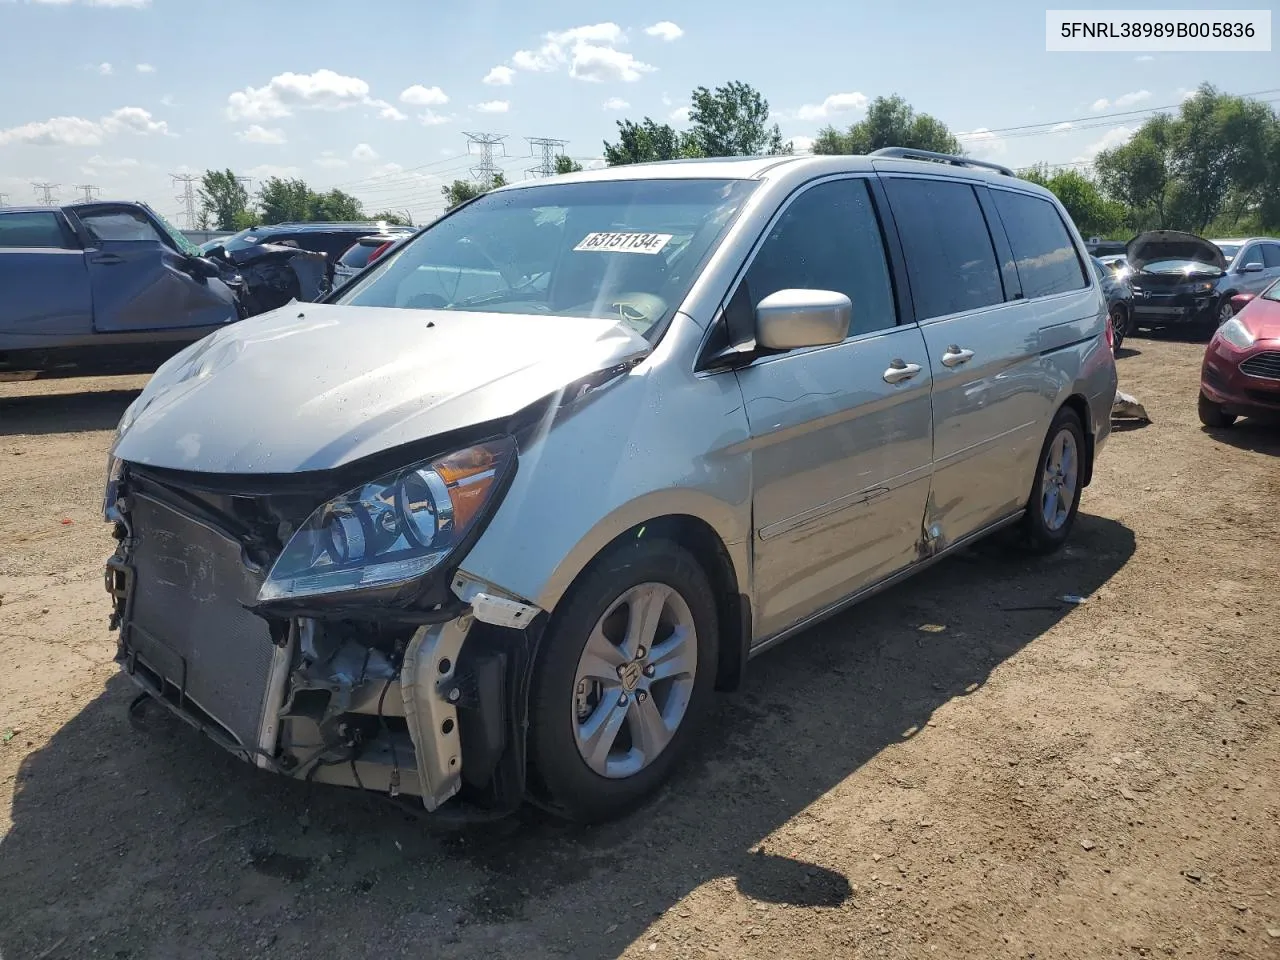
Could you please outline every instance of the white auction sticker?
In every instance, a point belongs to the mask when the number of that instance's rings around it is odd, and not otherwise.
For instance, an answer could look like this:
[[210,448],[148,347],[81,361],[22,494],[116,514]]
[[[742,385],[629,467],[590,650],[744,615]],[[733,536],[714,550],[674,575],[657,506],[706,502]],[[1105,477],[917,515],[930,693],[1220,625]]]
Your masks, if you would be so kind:
[[658,254],[674,236],[669,234],[621,232],[598,232],[589,234],[572,249],[576,252],[589,251],[620,252],[649,254]]
[[1185,52],[1271,52],[1272,10],[1151,10],[1051,10],[1046,10],[1046,52],[1117,52],[1134,53]]

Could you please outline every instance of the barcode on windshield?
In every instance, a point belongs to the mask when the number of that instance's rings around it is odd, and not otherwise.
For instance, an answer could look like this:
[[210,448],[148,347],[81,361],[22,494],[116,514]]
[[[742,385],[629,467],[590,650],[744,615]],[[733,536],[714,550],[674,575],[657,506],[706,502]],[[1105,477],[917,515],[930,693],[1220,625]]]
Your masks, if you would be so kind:
[[603,252],[622,252],[648,254],[658,254],[674,235],[655,233],[614,232],[590,233],[572,249],[576,252],[590,251]]

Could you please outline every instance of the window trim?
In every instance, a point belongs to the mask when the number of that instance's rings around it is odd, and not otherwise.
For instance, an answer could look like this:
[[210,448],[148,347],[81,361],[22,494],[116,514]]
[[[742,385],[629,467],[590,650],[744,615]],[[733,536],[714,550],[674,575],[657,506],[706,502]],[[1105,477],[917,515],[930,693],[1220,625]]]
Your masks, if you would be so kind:
[[[1018,300],[1028,302],[1042,301],[1069,295],[1076,295],[1097,286],[1101,288],[1101,283],[1086,266],[1088,261],[1083,258],[1090,255],[1085,250],[1083,257],[1067,218],[1064,218],[1064,211],[1060,206],[1060,202],[1030,191],[1013,189],[1002,186],[991,186],[991,190],[999,189],[1006,193],[1014,194],[1037,200],[1046,204],[1053,210],[1064,230],[1072,248],[1076,255],[1077,263],[1086,282],[1084,286],[1071,290],[1061,291],[1031,298],[1025,297],[1021,287],[1020,275],[1016,272],[1016,260],[1013,256],[1011,242],[1006,240],[1009,244],[1009,252],[1019,287]],[[1004,224],[992,199],[992,211],[999,221],[1004,232]]]
[[[717,307],[713,319],[702,333],[693,366],[695,374],[712,376],[738,369],[747,369],[766,362],[838,347],[872,337],[883,336],[913,322],[903,318],[910,316],[911,299],[905,275],[900,273],[902,263],[900,243],[890,209],[877,174],[873,171],[850,171],[822,175],[797,185],[778,205],[756,237],[750,249],[739,265]],[[822,185],[845,181],[861,181],[865,183],[878,224],[891,286],[891,296],[895,317],[895,325],[878,330],[850,335],[838,343],[754,356],[750,362],[733,367],[719,365],[710,366],[710,343],[727,323],[727,312],[731,303],[744,287],[746,277],[777,222],[801,196]]]
[[[987,230],[1001,285],[1002,300],[989,304],[947,314],[925,318],[921,318],[919,308],[915,307],[913,294],[913,322],[923,327],[932,324],[999,308],[1011,303],[1023,301],[1020,284],[1015,284],[1016,296],[1010,297],[1010,290],[1006,285],[1002,261],[1001,244],[997,242],[993,225],[989,219],[985,203],[991,202],[989,197],[985,197],[983,192],[987,187],[987,182],[960,176],[941,176],[927,173],[880,173],[884,180],[924,180],[951,183],[962,183],[972,189]],[[1008,241],[1003,232],[1003,226],[997,217],[996,222],[1001,240],[1007,246]],[[905,266],[905,246],[902,251]],[[1012,257],[1011,248],[1005,247]]]

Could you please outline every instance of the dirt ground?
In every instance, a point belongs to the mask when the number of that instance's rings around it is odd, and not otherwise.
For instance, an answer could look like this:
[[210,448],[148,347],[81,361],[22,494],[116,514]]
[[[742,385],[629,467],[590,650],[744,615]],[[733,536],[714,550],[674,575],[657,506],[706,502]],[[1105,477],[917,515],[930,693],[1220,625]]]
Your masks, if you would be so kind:
[[1201,430],[1194,410],[1201,345],[1139,339],[1120,361],[1121,387],[1146,403],[1155,423],[1115,434],[1103,455],[1068,551],[1034,563],[989,546],[955,559],[760,658],[744,692],[723,698],[693,760],[659,800],[624,822],[585,831],[534,816],[458,832],[425,825],[367,794],[283,780],[241,764],[177,723],[139,732],[125,718],[131,687],[116,674],[100,567],[111,542],[97,515],[112,428],[142,380],[114,379],[0,385],[0,664],[0,956],[5,960],[190,960],[229,957],[874,957],[913,958],[1280,957],[1280,634],[1276,630],[1280,516],[1280,428],[1243,423],[1214,435]]

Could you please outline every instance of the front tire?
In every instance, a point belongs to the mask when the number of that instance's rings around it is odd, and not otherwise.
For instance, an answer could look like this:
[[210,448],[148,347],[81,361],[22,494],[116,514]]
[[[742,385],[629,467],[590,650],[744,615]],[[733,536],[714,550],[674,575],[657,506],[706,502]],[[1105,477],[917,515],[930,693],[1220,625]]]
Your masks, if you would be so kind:
[[1198,413],[1201,423],[1205,426],[1211,428],[1223,428],[1230,427],[1237,419],[1236,415],[1228,413],[1222,405],[1213,401],[1201,391],[1198,401]]
[[537,788],[553,811],[578,822],[601,822],[623,815],[656,793],[686,752],[714,689],[718,631],[715,597],[706,575],[690,553],[671,541],[634,540],[610,552],[574,586],[553,618],[534,672],[530,704],[530,758]]
[[1070,407],[1064,407],[1056,415],[1047,434],[1037,465],[1036,477],[1022,523],[1024,546],[1033,553],[1048,554],[1060,549],[1068,538],[1077,516],[1084,474],[1085,439],[1083,427],[1079,417]]
[[1122,305],[1116,305],[1111,312],[1113,335],[1113,353],[1118,354],[1129,331],[1129,315],[1127,309]]

